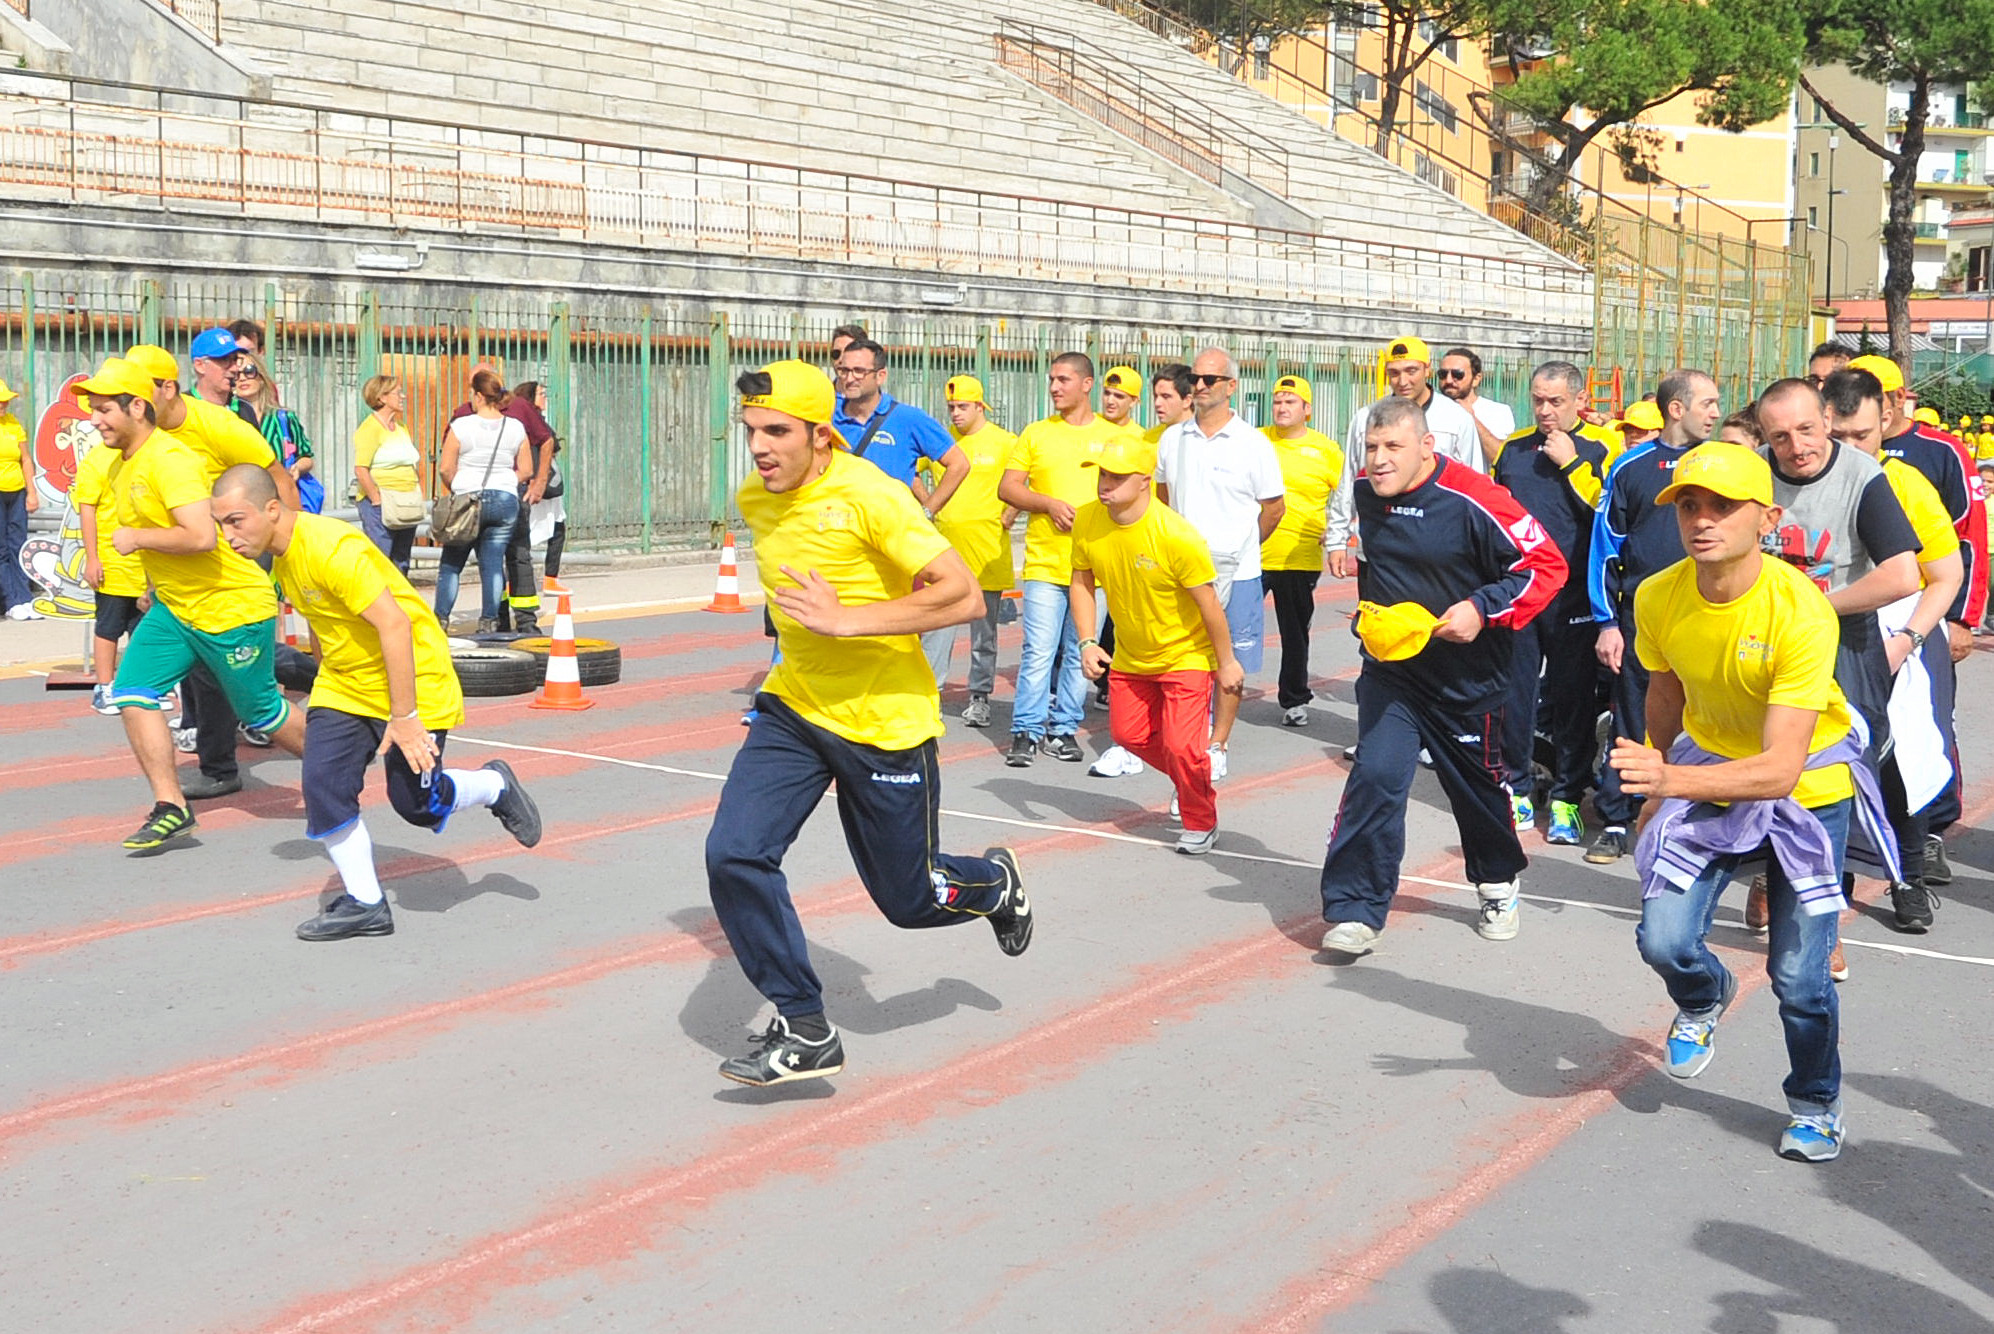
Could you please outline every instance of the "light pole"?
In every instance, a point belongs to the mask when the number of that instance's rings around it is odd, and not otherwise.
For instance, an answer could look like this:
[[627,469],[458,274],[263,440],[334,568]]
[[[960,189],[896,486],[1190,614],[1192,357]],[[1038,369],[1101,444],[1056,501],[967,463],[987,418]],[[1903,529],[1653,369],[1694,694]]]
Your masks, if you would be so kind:
[[[1840,141],[1840,126],[1833,122],[1813,122],[1795,125],[1796,132],[1808,130],[1824,129],[1829,131],[1827,145],[1829,155],[1827,233],[1831,241],[1835,238],[1834,219],[1834,199],[1839,192],[1834,186],[1836,152]],[[1832,307],[1832,245],[1828,253],[1824,275],[1823,308]],[[1867,123],[1855,122],[1855,129],[1867,129]]]

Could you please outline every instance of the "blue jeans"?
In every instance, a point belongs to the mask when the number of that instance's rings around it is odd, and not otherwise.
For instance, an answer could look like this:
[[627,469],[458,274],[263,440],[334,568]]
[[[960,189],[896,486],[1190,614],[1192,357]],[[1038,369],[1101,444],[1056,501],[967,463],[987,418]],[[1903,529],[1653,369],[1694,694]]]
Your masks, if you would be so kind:
[[0,612],[17,605],[32,603],[35,590],[19,563],[20,554],[27,538],[26,488],[14,491],[0,491]]
[[[1795,1115],[1820,1114],[1839,1109],[1838,1002],[1828,963],[1838,939],[1838,914],[1809,915],[1800,911],[1790,883],[1776,860],[1768,857],[1766,866],[1770,923],[1767,969],[1779,1006],[1791,1070],[1782,1087]],[[1687,891],[1664,890],[1658,897],[1644,900],[1636,936],[1641,956],[1662,978],[1673,1002],[1689,1016],[1706,1016],[1720,1003],[1728,972],[1704,943],[1718,902],[1743,858],[1722,856]],[[1846,800],[1814,810],[1837,849],[1837,871],[1841,869],[1853,804]]]
[[390,530],[386,528],[378,505],[362,496],[358,502],[358,511],[363,532],[391,561],[405,576],[408,572],[416,532],[414,528]]
[[505,593],[505,559],[514,528],[519,516],[519,497],[511,490],[488,489],[478,493],[481,499],[482,526],[473,544],[444,548],[440,559],[434,607],[439,620],[447,625],[458,595],[460,576],[473,550],[477,552],[482,594],[481,621],[496,621]]
[[[1023,584],[1024,640],[1013,711],[1012,733],[1035,737],[1075,734],[1083,717],[1087,684],[1081,670],[1077,633],[1071,618],[1068,585],[1028,579]],[[1054,674],[1055,658],[1058,662],[1057,679]]]

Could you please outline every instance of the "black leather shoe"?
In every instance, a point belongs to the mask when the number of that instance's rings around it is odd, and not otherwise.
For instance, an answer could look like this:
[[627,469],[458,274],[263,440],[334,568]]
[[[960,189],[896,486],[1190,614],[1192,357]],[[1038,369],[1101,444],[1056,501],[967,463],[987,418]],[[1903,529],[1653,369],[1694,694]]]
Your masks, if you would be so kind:
[[349,895],[342,894],[312,919],[300,924],[296,931],[298,938],[307,941],[329,941],[358,936],[383,936],[393,934],[394,925],[389,905],[385,899],[376,904],[363,905]]
[[182,784],[183,795],[190,800],[204,800],[217,798],[242,791],[242,782],[239,775],[218,779],[200,773]]

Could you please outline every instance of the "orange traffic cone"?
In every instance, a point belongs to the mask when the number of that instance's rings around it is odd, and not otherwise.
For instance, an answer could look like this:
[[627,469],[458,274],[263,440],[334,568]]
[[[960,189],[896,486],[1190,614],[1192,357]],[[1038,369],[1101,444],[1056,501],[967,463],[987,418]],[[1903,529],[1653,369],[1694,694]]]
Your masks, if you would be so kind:
[[731,532],[726,532],[724,538],[714,599],[703,609],[710,612],[741,613],[749,610],[740,599],[736,551]]
[[550,578],[544,584],[545,591],[558,597],[545,678],[540,693],[530,704],[530,708],[580,711],[594,707],[595,701],[586,698],[582,693],[571,608],[571,592]]
[[296,620],[298,614],[288,600],[282,600],[280,604],[280,616],[281,642],[294,649],[298,647],[298,638]]

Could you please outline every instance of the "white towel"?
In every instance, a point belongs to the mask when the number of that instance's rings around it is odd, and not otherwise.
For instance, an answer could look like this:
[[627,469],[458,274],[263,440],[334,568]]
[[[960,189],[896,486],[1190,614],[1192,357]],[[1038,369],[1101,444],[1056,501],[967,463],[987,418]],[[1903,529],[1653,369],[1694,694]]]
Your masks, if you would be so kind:
[[[1909,810],[1918,811],[1934,799],[1951,782],[1952,770],[1936,720],[1931,678],[1921,651],[1910,654],[1895,675],[1887,710],[1895,758],[1905,785]],[[1913,593],[1877,611],[1877,617],[1886,640],[1907,625],[1920,597]],[[1943,645],[1945,633],[1943,624],[1934,633]]]

